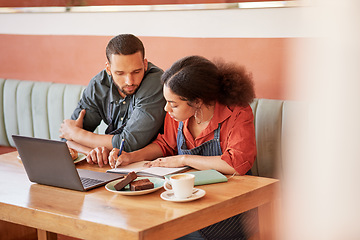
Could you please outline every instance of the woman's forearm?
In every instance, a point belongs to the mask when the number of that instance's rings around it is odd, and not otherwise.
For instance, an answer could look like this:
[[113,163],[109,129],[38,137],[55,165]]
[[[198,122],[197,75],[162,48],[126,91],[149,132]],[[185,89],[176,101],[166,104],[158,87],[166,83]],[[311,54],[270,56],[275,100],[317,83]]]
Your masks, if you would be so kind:
[[136,161],[150,161],[158,158],[163,156],[160,146],[155,143],[152,143],[143,148],[135,151],[130,154],[132,154],[132,158]]
[[227,163],[223,160],[222,161],[221,156],[210,156],[190,155],[182,155],[183,159],[184,165],[190,166],[190,167],[201,170],[214,169],[224,174],[233,174],[237,171],[233,168]]

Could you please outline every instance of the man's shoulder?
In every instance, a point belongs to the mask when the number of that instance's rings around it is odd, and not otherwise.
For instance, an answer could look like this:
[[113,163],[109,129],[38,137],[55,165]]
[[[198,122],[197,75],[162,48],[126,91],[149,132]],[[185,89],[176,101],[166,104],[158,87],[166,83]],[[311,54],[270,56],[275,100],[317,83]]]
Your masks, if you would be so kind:
[[159,73],[159,71],[162,75],[163,71],[163,70],[157,66],[152,63],[153,62],[148,62],[148,71],[147,69],[146,74],[151,73]]
[[105,69],[103,69],[91,79],[89,85],[97,85],[110,86],[110,82],[109,77]]
[[91,79],[84,92],[85,96],[90,97],[92,98],[96,96],[101,98],[107,95],[110,88],[110,82],[109,77],[105,70],[102,70]]
[[163,73],[163,70],[160,68],[149,62],[148,69],[145,74],[141,84],[140,87],[146,86],[147,88],[151,87],[155,87],[156,88],[161,87],[162,89],[162,85],[160,80]]
[[163,70],[150,62],[148,64],[148,68],[146,72],[145,71],[144,79],[142,80],[146,80],[150,79],[152,81],[156,81],[160,80],[162,73],[163,75]]
[[148,69],[145,74],[143,79],[138,90],[135,95],[135,98],[141,98],[145,96],[153,95],[162,94],[162,85],[160,80],[163,72],[163,70],[149,62]]

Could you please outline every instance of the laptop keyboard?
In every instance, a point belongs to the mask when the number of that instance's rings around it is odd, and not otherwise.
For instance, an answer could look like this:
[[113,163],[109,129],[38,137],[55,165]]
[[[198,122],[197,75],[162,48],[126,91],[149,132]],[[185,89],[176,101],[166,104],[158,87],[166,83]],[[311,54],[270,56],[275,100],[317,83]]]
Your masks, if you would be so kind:
[[104,181],[96,179],[82,177],[81,180],[82,183],[84,188],[90,187],[100,183],[103,183]]

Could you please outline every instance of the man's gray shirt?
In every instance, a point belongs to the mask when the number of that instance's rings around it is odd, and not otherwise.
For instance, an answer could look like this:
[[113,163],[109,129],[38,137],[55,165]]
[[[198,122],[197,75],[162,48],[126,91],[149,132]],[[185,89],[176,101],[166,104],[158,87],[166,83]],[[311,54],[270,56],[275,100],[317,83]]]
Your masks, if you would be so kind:
[[120,148],[121,139],[125,139],[124,150],[128,152],[134,151],[143,147],[150,143],[158,133],[163,124],[165,113],[164,109],[165,103],[160,78],[163,72],[161,69],[149,62],[148,68],[140,85],[135,94],[122,98],[117,89],[110,75],[108,75],[104,69],[92,79],[84,91],[82,97],[79,102],[71,117],[73,120],[77,119],[81,110],[86,108],[86,112],[83,123],[83,129],[93,132],[102,120],[109,126],[104,133],[113,135],[112,142],[113,147]]

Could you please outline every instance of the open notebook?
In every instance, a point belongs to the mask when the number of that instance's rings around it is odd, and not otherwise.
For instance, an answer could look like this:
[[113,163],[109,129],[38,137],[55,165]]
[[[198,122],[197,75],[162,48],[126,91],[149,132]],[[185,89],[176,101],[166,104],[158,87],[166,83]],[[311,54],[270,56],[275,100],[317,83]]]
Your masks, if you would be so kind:
[[137,175],[141,176],[158,177],[163,177],[167,175],[176,173],[184,171],[190,168],[188,167],[173,168],[159,167],[147,167],[143,165],[148,162],[150,161],[139,161],[141,162],[137,162],[124,166],[120,166],[115,169],[116,168],[112,169],[106,171],[109,173],[113,173],[126,174],[133,171],[137,173]]

